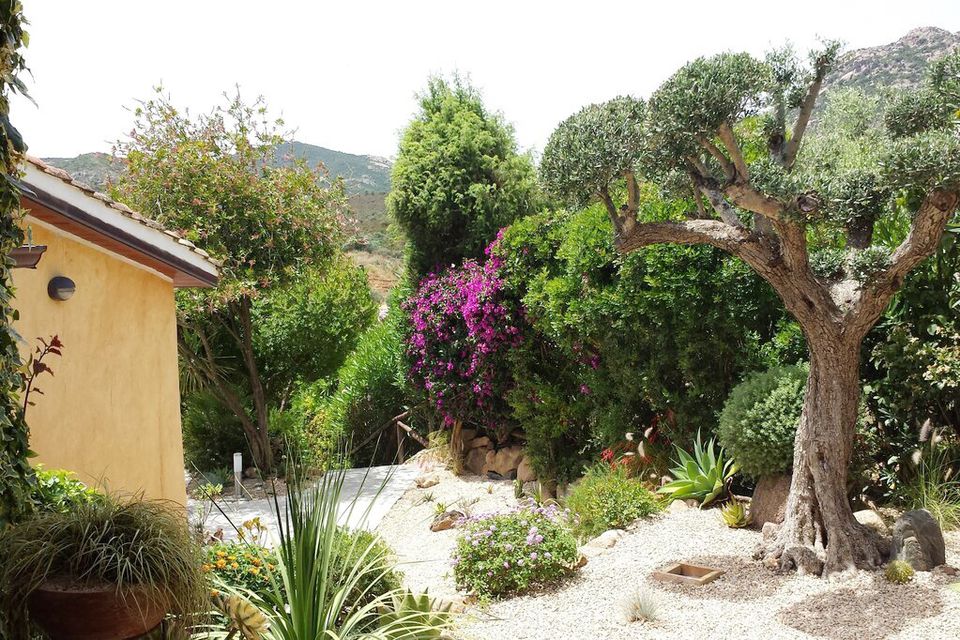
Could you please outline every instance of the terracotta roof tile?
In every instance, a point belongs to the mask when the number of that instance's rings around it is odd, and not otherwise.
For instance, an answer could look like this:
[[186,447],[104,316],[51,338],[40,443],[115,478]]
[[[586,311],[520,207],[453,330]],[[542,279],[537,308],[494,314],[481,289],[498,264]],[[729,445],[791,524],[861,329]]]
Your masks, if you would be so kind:
[[25,160],[47,174],[57,178],[101,201],[131,219],[150,228],[161,231],[192,251],[219,267],[219,262],[211,258],[208,253],[198,247],[178,233],[165,228],[157,222],[140,214],[124,204],[116,201],[106,194],[97,191],[91,187],[73,178],[67,171],[53,166],[34,156],[26,155]]

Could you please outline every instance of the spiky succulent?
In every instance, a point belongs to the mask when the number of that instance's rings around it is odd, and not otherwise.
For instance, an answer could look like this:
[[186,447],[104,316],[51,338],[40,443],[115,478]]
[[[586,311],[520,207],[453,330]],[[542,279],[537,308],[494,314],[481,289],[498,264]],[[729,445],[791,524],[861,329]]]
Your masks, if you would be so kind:
[[450,603],[442,603],[430,598],[427,593],[417,594],[408,591],[391,595],[391,607],[380,616],[380,630],[391,640],[431,640],[440,638],[443,630],[450,625],[452,618],[450,611],[451,607]]
[[907,562],[900,560],[893,560],[886,567],[884,574],[888,581],[895,584],[905,584],[909,582],[913,579],[915,572],[912,566]]
[[744,528],[749,524],[750,520],[749,515],[743,503],[737,500],[731,500],[724,505],[721,509],[721,517],[726,526],[733,528]]
[[658,492],[667,494],[671,500],[696,499],[701,503],[701,509],[707,506],[724,493],[728,482],[737,471],[738,467],[733,460],[727,458],[723,449],[717,450],[714,438],[704,446],[698,431],[693,456],[677,446],[677,466],[669,471],[675,480],[660,488]]

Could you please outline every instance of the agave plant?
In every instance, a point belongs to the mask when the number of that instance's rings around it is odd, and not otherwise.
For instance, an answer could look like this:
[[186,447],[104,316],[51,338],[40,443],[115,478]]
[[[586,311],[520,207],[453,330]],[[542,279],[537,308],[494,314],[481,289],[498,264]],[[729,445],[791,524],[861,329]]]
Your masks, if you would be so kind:
[[[372,593],[372,586],[393,570],[393,565],[376,536],[350,536],[350,548],[344,552],[341,521],[363,524],[374,500],[363,513],[357,513],[357,499],[341,501],[345,474],[343,469],[328,470],[313,486],[294,483],[297,488],[288,494],[286,508],[274,496],[274,507],[279,524],[276,568],[268,574],[270,586],[259,593],[223,585],[225,593],[243,600],[233,600],[244,623],[233,617],[233,631],[250,631],[248,621],[256,620],[255,633],[245,633],[243,637],[270,640],[350,640],[364,638],[407,640],[436,637],[453,622],[447,610],[428,613],[416,606],[424,603],[402,590],[389,590],[384,593]],[[262,613],[262,620],[252,608]]]
[[734,499],[726,503],[721,509],[721,517],[726,526],[733,528],[744,528],[749,524],[750,519],[744,504],[738,500]]
[[701,503],[699,507],[704,508],[725,493],[729,481],[736,472],[738,468],[732,459],[726,459],[723,448],[717,449],[715,440],[711,439],[707,445],[703,446],[699,431],[694,444],[693,456],[677,446],[678,459],[676,462],[677,466],[669,471],[675,480],[660,488],[659,492],[668,495],[670,500],[685,499],[696,499]]

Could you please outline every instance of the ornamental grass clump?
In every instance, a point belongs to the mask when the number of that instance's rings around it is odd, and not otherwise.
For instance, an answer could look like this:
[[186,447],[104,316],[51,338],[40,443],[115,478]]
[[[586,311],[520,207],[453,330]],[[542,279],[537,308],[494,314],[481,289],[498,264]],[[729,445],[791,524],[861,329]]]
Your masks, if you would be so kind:
[[556,505],[539,506],[532,502],[526,502],[510,512],[477,516],[465,520],[452,559],[457,587],[472,592],[481,597],[496,597],[521,594],[535,588],[556,582],[574,570],[578,559],[577,542],[567,523],[567,512]]
[[99,499],[77,504],[70,511],[42,513],[0,532],[0,619],[13,637],[29,637],[27,607],[29,596],[43,585],[53,583],[71,588],[111,586],[124,598],[136,593],[139,601],[160,604],[171,614],[190,617],[207,609],[206,587],[201,570],[201,555],[182,514],[172,505],[163,501],[105,496]]
[[574,488],[567,499],[566,505],[575,516],[577,534],[586,537],[595,536],[609,529],[622,529],[639,518],[647,517],[661,510],[661,505],[656,496],[638,479],[629,477],[626,470],[621,465],[614,469],[607,466],[599,466],[591,469]]

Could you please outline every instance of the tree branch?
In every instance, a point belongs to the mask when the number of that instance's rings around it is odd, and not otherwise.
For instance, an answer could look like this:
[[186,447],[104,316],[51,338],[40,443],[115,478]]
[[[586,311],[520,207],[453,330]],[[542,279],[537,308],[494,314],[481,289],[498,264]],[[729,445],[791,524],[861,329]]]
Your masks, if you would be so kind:
[[599,196],[607,211],[617,236],[621,235],[623,230],[623,226],[619,211],[617,209],[607,188],[606,187],[602,187],[599,192]]
[[781,165],[790,170],[794,164],[805,132],[820,92],[823,80],[829,68],[825,61],[818,61],[816,65],[815,76],[809,87],[801,105],[797,120],[794,125],[791,137],[784,146],[781,158]]
[[857,328],[865,333],[880,316],[908,273],[921,262],[936,251],[947,223],[960,206],[960,191],[947,191],[938,189],[927,194],[916,213],[908,235],[891,255],[887,267],[868,282],[861,286],[860,296],[852,310]]
[[710,203],[712,207],[725,223],[737,228],[745,228],[735,210],[726,199],[717,187],[709,185],[706,181],[702,181],[698,186],[700,190]]
[[727,181],[734,181],[736,177],[736,169],[734,165],[726,155],[710,140],[702,136],[697,135],[696,139],[719,163]]
[[720,127],[718,131],[718,136],[729,154],[740,180],[749,181],[749,170],[741,150],[732,129],[728,123],[724,122]]
[[678,222],[650,222],[636,225],[631,233],[617,239],[617,250],[626,253],[650,245],[659,243],[690,244],[708,244],[738,255],[745,244],[752,242],[749,231],[744,228],[736,228],[722,221],[710,219],[711,220],[689,220]]

